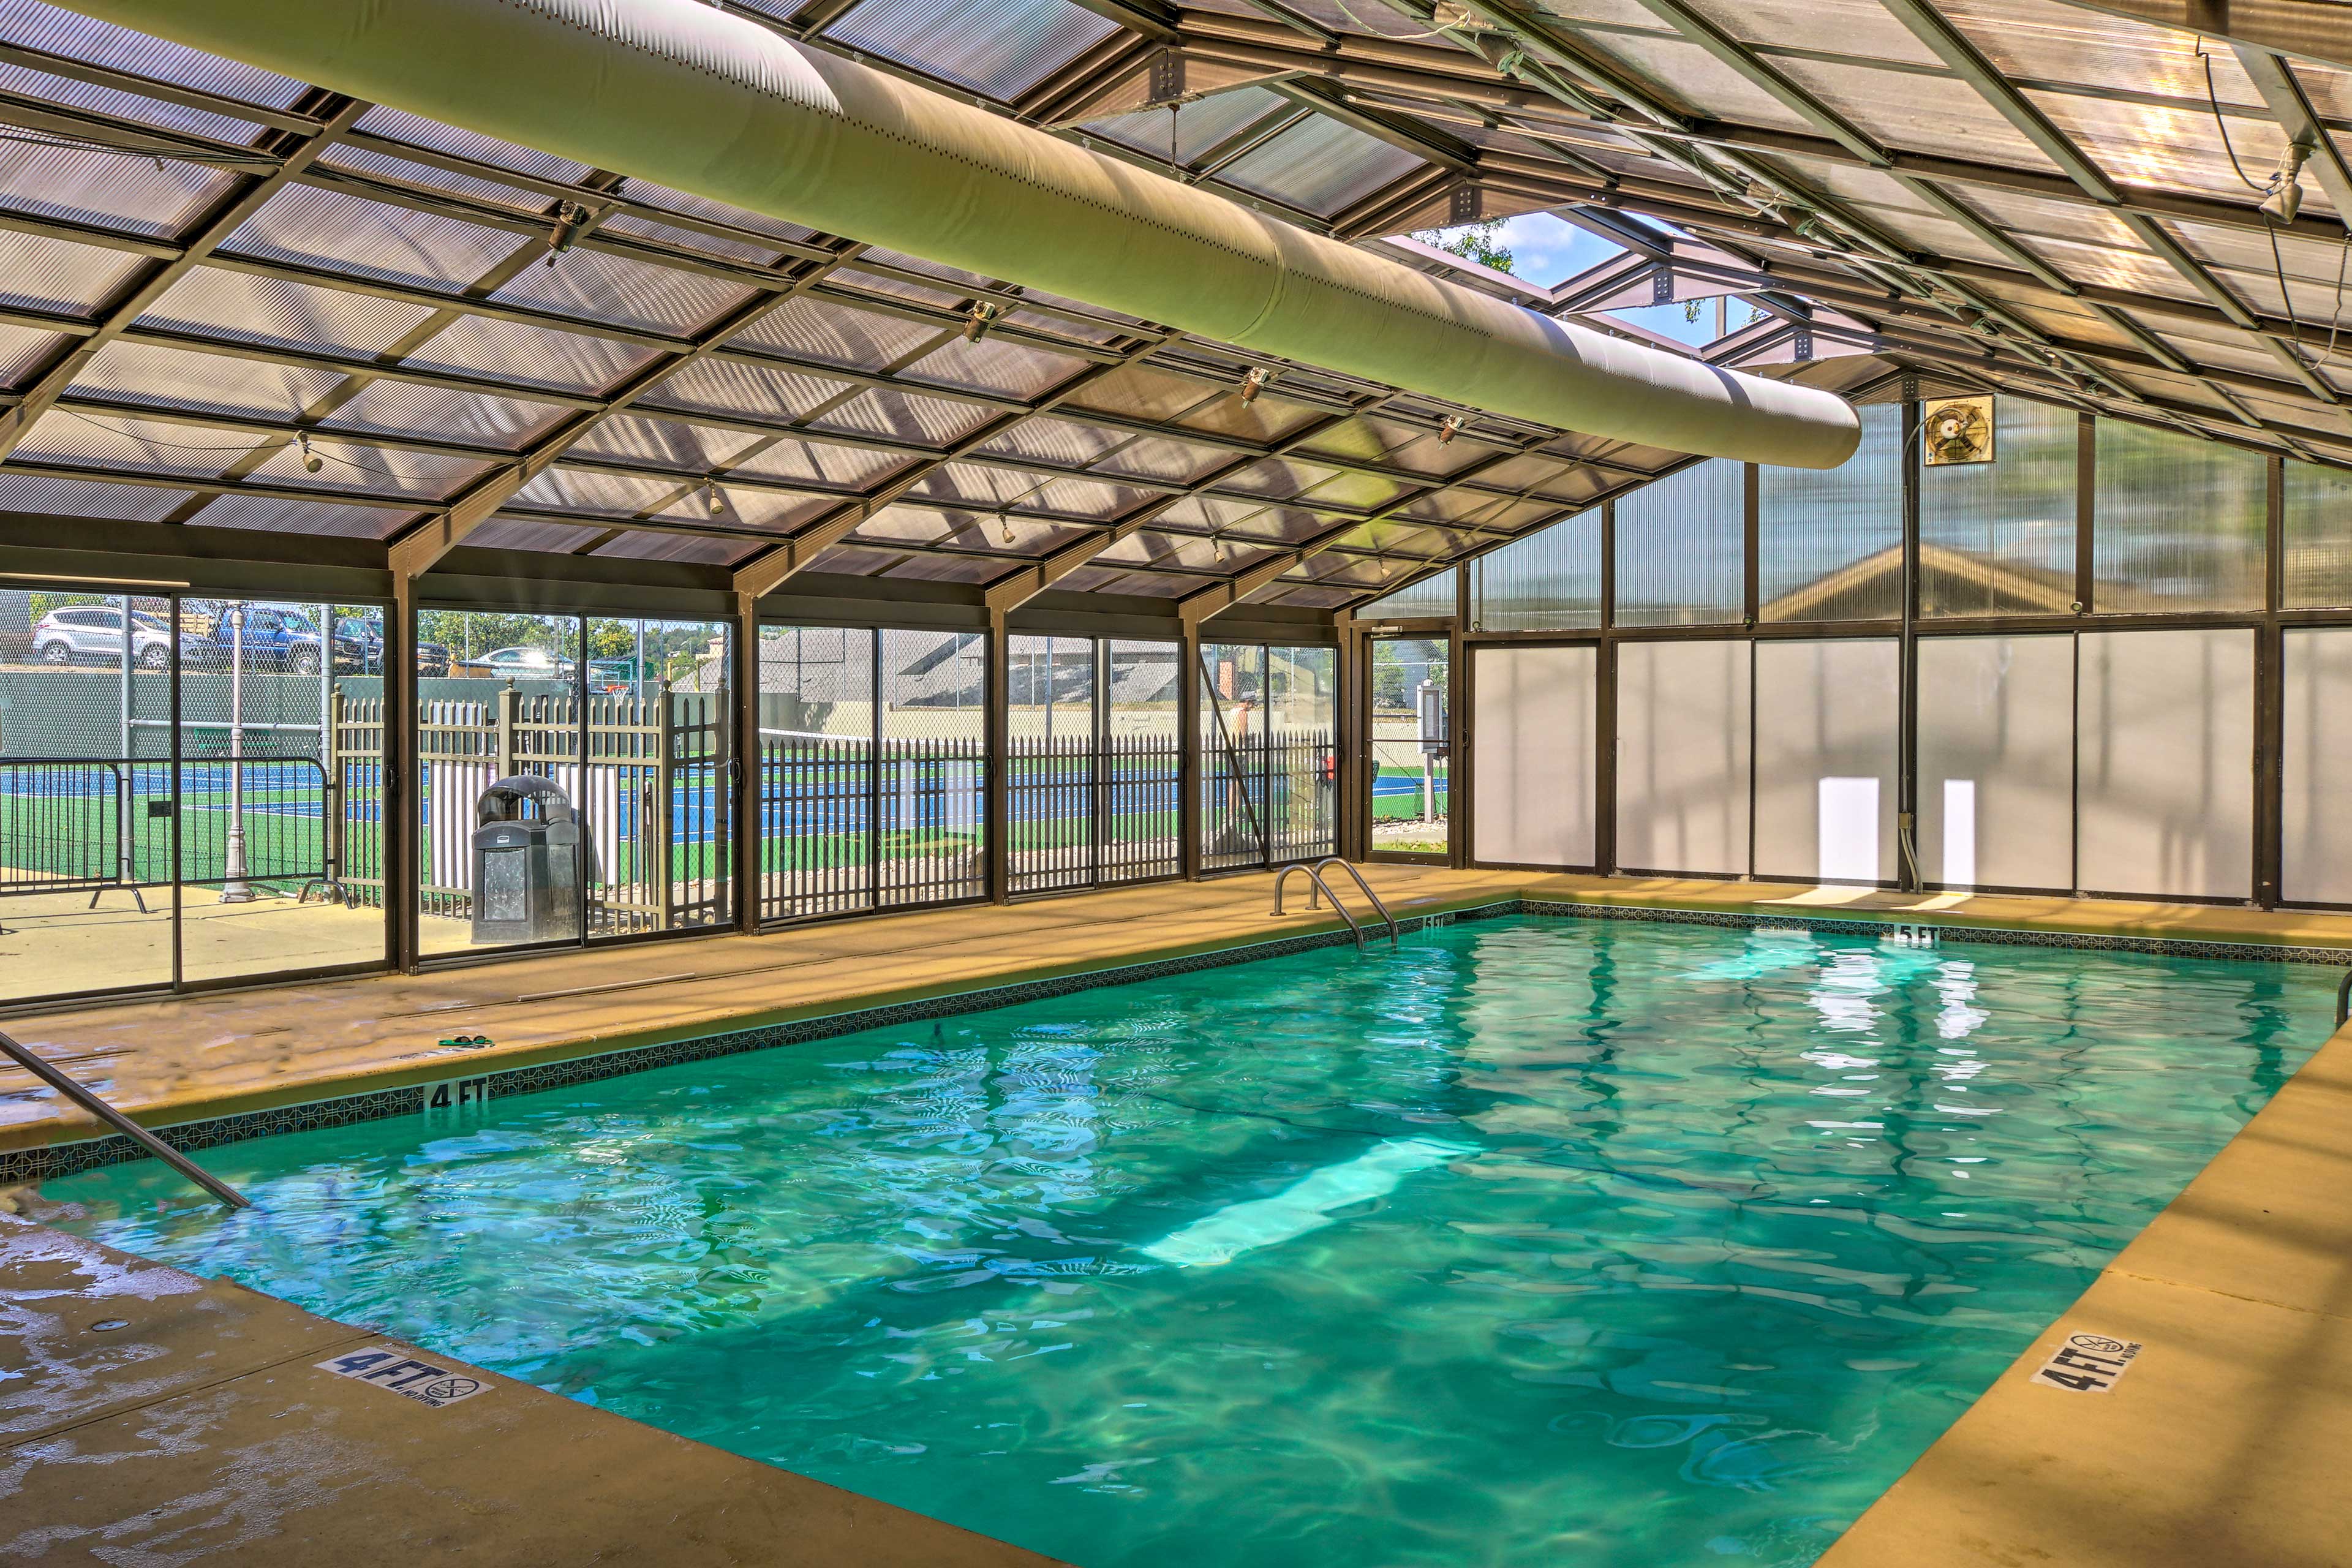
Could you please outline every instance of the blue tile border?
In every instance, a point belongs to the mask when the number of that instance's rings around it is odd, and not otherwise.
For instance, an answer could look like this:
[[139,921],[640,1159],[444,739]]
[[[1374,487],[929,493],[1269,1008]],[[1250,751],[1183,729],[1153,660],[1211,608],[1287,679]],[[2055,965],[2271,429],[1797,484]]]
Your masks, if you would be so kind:
[[[1048,997],[1347,944],[1352,936],[1341,930],[1244,943],[1213,951],[855,1010],[651,1046],[626,1047],[541,1065],[468,1075],[459,1052],[442,1057],[453,1077],[481,1081],[488,1097],[528,1094],[729,1055],[818,1041],[870,1028],[983,1011]],[[1797,927],[1831,934],[1879,935],[1893,930],[1931,930],[1938,942],[2065,947],[2251,961],[2352,966],[2352,950],[2224,942],[1769,912],[1696,910],[1644,906],[1514,899],[1398,920],[1402,931],[1513,915],[1778,929]],[[291,1106],[173,1124],[165,1129],[173,1146],[193,1152],[246,1140],[422,1113],[428,1087],[415,1086],[335,1097]],[[0,1186],[36,1183],[150,1156],[132,1139],[110,1135],[0,1154]]]

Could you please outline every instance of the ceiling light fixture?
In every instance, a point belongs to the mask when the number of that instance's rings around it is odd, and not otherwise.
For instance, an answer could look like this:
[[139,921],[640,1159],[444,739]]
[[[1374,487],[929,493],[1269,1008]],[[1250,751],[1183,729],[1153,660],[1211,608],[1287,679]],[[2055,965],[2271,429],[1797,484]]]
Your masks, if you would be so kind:
[[302,467],[308,472],[315,474],[320,471],[323,466],[322,459],[311,451],[310,438],[307,432],[298,432],[298,446],[301,455]]
[[575,202],[564,201],[559,205],[549,239],[551,253],[545,264],[553,268],[556,257],[569,250],[589,226],[592,216],[588,208]]
[[979,342],[990,329],[1003,315],[1002,308],[993,302],[981,301],[972,305],[967,315],[967,323],[963,335],[967,342]]
[[2297,216],[2303,197],[2300,175],[2312,152],[2311,145],[2298,138],[2288,142],[2270,180],[2270,192],[2258,205],[2258,210],[2273,216],[2280,224],[2292,224]]
[[1240,401],[1245,405],[1253,403],[1273,378],[1273,373],[1265,367],[1253,367],[1245,376],[1239,389]]
[[1008,514],[1000,513],[999,519],[1001,542],[1009,546],[1017,542],[1014,530]]
[[715,516],[722,515],[725,510],[725,502],[714,480],[707,481],[707,504],[709,514]]
[[1441,423],[1436,435],[1437,441],[1441,446],[1449,444],[1460,431],[1463,423],[1460,416],[1448,416]]
[[1212,535],[1210,541],[1213,557],[1215,562],[1222,563],[1226,559],[1226,547],[1221,537]]

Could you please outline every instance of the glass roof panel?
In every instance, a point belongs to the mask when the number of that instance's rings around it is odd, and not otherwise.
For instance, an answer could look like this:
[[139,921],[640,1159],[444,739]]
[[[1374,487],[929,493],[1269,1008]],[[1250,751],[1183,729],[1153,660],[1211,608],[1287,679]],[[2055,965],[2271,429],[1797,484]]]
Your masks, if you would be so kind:
[[826,30],[826,37],[884,56],[1000,101],[1010,101],[1118,28],[1115,24],[1063,0],[865,0]]

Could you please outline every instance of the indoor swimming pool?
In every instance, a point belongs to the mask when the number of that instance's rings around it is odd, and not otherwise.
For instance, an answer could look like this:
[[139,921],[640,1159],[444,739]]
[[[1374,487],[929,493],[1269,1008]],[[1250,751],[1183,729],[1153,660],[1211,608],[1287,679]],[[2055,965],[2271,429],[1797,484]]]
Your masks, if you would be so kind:
[[1330,947],[505,1099],[445,1121],[391,1120],[223,1146],[203,1157],[257,1205],[226,1219],[152,1162],[47,1184],[68,1228],[399,1336],[641,1421],[1095,1568],[1211,1563],[1251,1568],[1809,1563],[1946,1428],[2328,1036],[2333,971],[2314,966],[1961,942],[1907,947],[1861,935],[1514,915],[1421,931],[1395,952]]

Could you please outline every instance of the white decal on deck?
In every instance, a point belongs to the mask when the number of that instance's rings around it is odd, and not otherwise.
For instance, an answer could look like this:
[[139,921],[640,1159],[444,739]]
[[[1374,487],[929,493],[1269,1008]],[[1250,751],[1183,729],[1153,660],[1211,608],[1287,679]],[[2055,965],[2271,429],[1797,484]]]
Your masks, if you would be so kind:
[[2045,1363],[2032,1373],[2029,1381],[2074,1392],[2109,1393],[2144,1347],[2140,1343],[2092,1333],[2076,1333],[2069,1336]]
[[376,1385],[437,1409],[487,1391],[488,1384],[458,1369],[416,1360],[400,1346],[383,1344],[343,1354],[315,1364],[317,1368]]

